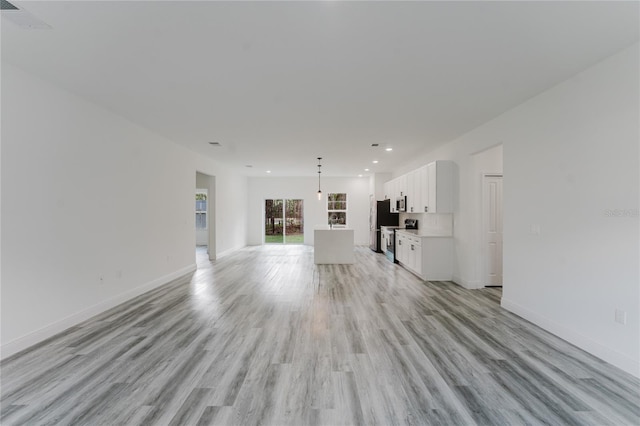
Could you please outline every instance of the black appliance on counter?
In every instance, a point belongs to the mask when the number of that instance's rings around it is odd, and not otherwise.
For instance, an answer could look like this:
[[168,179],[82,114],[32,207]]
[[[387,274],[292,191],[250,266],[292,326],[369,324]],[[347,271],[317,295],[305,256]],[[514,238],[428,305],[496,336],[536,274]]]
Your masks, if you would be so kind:
[[404,219],[404,227],[394,228],[393,231],[393,241],[390,242],[387,248],[387,257],[395,263],[399,263],[396,257],[397,248],[396,243],[397,245],[397,238],[396,231],[401,230],[418,230],[418,219]]
[[405,219],[404,222],[404,227],[396,228],[401,230],[403,229],[410,230],[417,230],[418,228],[418,220],[416,219]]
[[372,200],[370,210],[370,247],[374,252],[383,253],[385,248],[381,246],[381,233],[380,226],[398,226],[399,222],[399,213],[391,213],[390,208],[390,200],[378,201]]

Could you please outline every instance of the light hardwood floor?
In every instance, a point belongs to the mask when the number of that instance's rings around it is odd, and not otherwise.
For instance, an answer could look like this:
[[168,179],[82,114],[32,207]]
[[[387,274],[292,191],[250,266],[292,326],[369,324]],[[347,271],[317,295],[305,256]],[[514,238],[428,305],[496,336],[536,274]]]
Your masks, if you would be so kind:
[[467,290],[448,282],[424,282],[365,247],[356,249],[356,265],[315,267],[310,246],[269,246],[245,248],[210,264],[201,252],[196,273],[143,295],[2,362],[2,424],[156,425],[252,425],[379,424],[508,425],[531,424],[562,425],[636,425],[640,423],[639,381],[500,308],[500,289]]

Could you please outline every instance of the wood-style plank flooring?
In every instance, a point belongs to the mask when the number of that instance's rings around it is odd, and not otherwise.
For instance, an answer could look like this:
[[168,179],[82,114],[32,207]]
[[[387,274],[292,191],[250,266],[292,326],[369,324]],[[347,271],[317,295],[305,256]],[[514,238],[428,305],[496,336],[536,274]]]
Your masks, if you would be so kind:
[[2,362],[1,425],[141,425],[354,425],[475,425],[640,425],[639,380],[499,308],[500,289],[467,290],[448,282],[424,282],[365,247],[356,249],[356,265],[314,265],[312,248],[304,246],[265,246],[242,249],[211,264],[200,251],[198,269],[194,274],[147,293]]

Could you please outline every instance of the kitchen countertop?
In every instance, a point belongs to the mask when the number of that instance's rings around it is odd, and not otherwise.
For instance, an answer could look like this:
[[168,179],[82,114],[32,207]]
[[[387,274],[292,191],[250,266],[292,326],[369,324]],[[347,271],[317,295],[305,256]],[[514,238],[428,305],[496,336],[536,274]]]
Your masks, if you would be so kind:
[[401,232],[419,237],[423,237],[446,238],[452,238],[452,234],[444,233],[442,231],[434,230],[424,230],[398,229],[397,232]]
[[330,225],[316,225],[313,230],[353,230],[353,228],[349,228],[342,226],[336,226],[330,227]]

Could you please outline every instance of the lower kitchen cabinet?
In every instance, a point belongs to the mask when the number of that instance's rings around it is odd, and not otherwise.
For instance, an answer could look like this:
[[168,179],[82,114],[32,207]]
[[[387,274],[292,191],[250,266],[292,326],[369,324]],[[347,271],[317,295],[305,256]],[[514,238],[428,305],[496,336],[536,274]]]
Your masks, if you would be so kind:
[[448,281],[452,280],[453,272],[453,239],[449,237],[421,236],[401,231],[397,231],[396,258],[400,264],[424,280],[431,281]]

